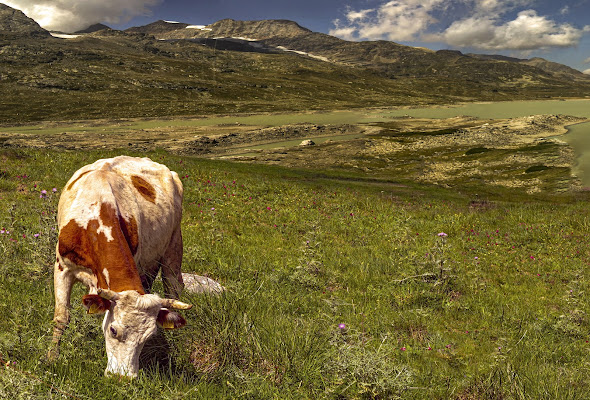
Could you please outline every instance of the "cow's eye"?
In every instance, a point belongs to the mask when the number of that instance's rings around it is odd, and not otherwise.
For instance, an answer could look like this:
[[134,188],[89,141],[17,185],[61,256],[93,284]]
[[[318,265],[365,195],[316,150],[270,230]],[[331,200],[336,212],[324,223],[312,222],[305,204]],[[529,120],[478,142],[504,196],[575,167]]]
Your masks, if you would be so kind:
[[115,328],[112,326],[110,326],[110,332],[113,337],[116,337],[117,336],[117,332],[116,328]]

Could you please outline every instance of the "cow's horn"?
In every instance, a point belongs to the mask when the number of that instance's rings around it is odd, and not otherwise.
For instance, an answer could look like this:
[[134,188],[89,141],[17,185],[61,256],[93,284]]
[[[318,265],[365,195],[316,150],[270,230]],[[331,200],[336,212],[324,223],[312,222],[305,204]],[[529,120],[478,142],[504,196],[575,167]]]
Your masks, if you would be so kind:
[[191,308],[194,307],[190,304],[184,303],[180,301],[173,299],[162,299],[162,306],[168,308],[182,309],[186,310]]
[[116,301],[119,299],[119,294],[116,292],[109,289],[104,289],[98,288],[97,290],[97,294],[101,297],[107,299],[107,300]]

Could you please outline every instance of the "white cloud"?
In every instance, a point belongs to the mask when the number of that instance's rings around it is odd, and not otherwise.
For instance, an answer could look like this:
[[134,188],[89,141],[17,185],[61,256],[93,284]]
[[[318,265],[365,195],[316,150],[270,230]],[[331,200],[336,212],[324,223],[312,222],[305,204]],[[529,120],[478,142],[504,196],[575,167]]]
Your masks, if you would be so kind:
[[442,4],[445,0],[410,0],[400,1],[394,0],[386,3],[375,9],[367,9],[358,11],[350,10],[345,14],[349,25],[345,26],[338,25],[329,33],[335,36],[344,31],[347,38],[365,39],[376,40],[386,38],[390,40],[413,40],[432,23],[437,22],[431,12]]
[[352,22],[352,21],[361,20],[365,19],[371,13],[375,11],[374,9],[364,9],[366,10],[356,11],[350,10],[347,14],[347,19]]
[[[456,47],[469,47],[493,50],[515,50],[524,51],[555,47],[571,47],[577,45],[584,34],[590,31],[590,25],[581,29],[566,23],[558,23],[548,17],[540,15],[533,9],[522,9],[534,4],[533,0],[395,0],[386,2],[377,8],[361,10],[349,10],[346,15],[347,22],[335,21],[336,28],[329,33],[349,40],[369,40],[386,39],[394,41],[440,41]],[[509,12],[519,11],[514,19],[505,19]],[[439,20],[451,17],[444,26]],[[562,7],[562,14],[570,10],[566,7]]]
[[454,2],[463,4],[469,7],[474,15],[494,13],[504,13],[513,9],[525,7],[534,2],[531,0],[459,0]]
[[560,11],[561,16],[562,15],[566,15],[570,13],[569,12],[570,10],[568,5],[564,6]]
[[101,22],[108,23],[117,23],[128,20],[135,16],[150,14],[150,7],[160,4],[161,0],[86,0],[82,1],[76,0],[4,0],[0,2],[22,11],[29,17],[33,19],[43,27],[47,29],[71,32],[85,28],[92,24]]
[[583,35],[583,31],[568,24],[558,24],[544,16],[540,16],[533,10],[520,11],[514,20],[502,23],[490,17],[473,17],[453,22],[446,30],[435,37],[453,46],[464,47],[472,47],[491,50],[500,50],[504,49],[517,50],[529,50],[554,47],[571,47],[576,45]]
[[585,59],[584,62],[585,63],[590,63],[590,57],[589,57]]
[[590,69],[587,69],[582,72],[585,74],[586,74],[590,75]]
[[330,31],[330,35],[338,37],[344,39],[344,40],[353,41],[357,39],[355,36],[356,28],[350,26],[346,27],[341,27],[341,23],[340,20],[336,20],[332,22],[334,22],[335,28],[331,30]]

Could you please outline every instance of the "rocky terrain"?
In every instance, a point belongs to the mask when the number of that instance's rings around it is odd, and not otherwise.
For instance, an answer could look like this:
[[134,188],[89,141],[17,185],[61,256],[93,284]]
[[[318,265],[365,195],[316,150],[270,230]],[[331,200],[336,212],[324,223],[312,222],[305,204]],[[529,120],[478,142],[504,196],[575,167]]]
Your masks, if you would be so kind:
[[550,61],[537,57],[529,59],[522,59],[510,57],[495,55],[469,54],[469,56],[482,59],[491,60],[495,60],[529,65],[540,69],[566,79],[576,80],[580,80],[584,81],[589,79],[589,75],[585,74],[580,71],[562,64]]
[[443,120],[413,119],[401,119],[391,123],[379,124],[380,129],[369,133],[365,137],[349,141],[327,142],[319,146],[280,148],[260,152],[254,155],[231,157],[237,160],[266,163],[300,168],[329,169],[360,171],[386,179],[406,179],[451,187],[488,186],[518,187],[531,194],[545,190],[556,191],[580,190],[580,182],[571,173],[575,160],[574,149],[552,137],[566,133],[565,126],[588,120],[582,118],[559,115],[539,115],[514,119],[482,121],[468,116]]
[[47,38],[51,35],[48,31],[42,28],[33,20],[25,15],[20,11],[14,9],[4,4],[0,3],[0,36],[11,37]]
[[132,28],[128,30],[134,32],[140,29],[144,32],[152,34],[161,39],[228,38],[241,38],[255,41],[268,48],[278,47],[298,51],[334,62],[369,67],[391,77],[411,76],[424,78],[428,77],[453,78],[473,81],[482,84],[515,79],[523,75],[530,74],[540,81],[556,78],[574,79],[589,82],[590,78],[578,71],[563,65],[538,58],[527,60],[506,57],[471,54],[463,54],[458,51],[441,50],[436,52],[428,49],[410,47],[387,41],[350,42],[324,34],[311,31],[292,21],[279,20],[241,21],[226,19],[214,23],[202,29],[186,29],[188,25],[169,24],[167,29],[156,29]]
[[378,124],[293,124],[270,127],[233,124],[190,126],[177,126],[165,123],[158,127],[140,128],[110,121],[78,123],[74,125],[49,123],[42,127],[24,132],[5,130],[0,135],[0,149],[35,148],[73,150],[125,149],[124,151],[143,152],[163,149],[178,154],[268,164],[327,171],[333,170],[366,173],[375,179],[413,181],[456,187],[475,185],[517,187],[531,193],[543,190],[562,191],[580,189],[580,183],[571,173],[575,160],[572,148],[554,138],[566,132],[565,126],[587,120],[582,118],[560,115],[537,115],[503,120],[481,120],[471,117],[458,117],[446,119],[431,119],[404,117]]

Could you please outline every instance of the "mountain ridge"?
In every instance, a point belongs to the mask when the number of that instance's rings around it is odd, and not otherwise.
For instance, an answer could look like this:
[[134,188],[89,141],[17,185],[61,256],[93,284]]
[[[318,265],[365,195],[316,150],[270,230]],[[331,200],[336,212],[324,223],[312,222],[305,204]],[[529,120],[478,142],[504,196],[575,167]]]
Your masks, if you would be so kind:
[[46,38],[51,36],[49,32],[41,27],[37,22],[27,16],[21,11],[10,7],[0,2],[0,35],[5,36],[28,36],[38,38]]
[[484,59],[492,59],[494,60],[518,63],[533,66],[542,70],[556,74],[567,79],[589,79],[590,76],[578,70],[563,64],[547,60],[540,57],[534,57],[530,59],[523,59],[499,55],[474,54],[470,52],[469,56]]
[[[31,20],[4,7],[0,16],[0,25],[10,29],[0,36],[0,89],[1,93],[0,123],[23,123],[27,121],[175,116],[251,112],[280,112],[400,106],[418,106],[475,101],[498,101],[590,96],[590,82],[563,78],[532,66],[495,60],[482,60],[451,50],[434,51],[383,41],[357,43],[310,31],[291,21],[240,22],[229,20],[203,27],[163,21],[124,31],[107,28],[77,35],[52,37]],[[22,19],[16,26],[13,22],[12,14]],[[243,37],[219,39],[217,35]],[[35,36],[35,32],[41,32],[43,40]]]
[[[436,73],[454,76],[453,71],[458,62],[465,69],[472,68],[476,70],[476,75],[481,74],[482,64],[478,61],[508,62],[536,68],[555,77],[571,80],[590,80],[590,76],[565,65],[538,58],[522,59],[496,55],[464,54],[455,50],[445,50],[435,51],[428,49],[408,46],[385,40],[356,42],[348,41],[302,27],[294,21],[282,20],[239,21],[231,19],[224,19],[208,25],[203,29],[187,29],[188,24],[182,24],[163,31],[143,30],[144,33],[153,34],[157,39],[172,40],[206,38],[239,38],[257,41],[267,46],[284,48],[307,54],[312,54],[327,60],[351,65],[372,66],[389,75],[412,75],[407,69],[392,65],[398,62],[406,64],[413,63],[424,71],[419,74]],[[494,65],[495,70],[506,71],[506,66]],[[451,62],[452,68],[445,68],[443,62]],[[518,71],[522,73],[532,72],[526,68]],[[466,77],[470,74],[465,70],[462,75]]]
[[124,32],[129,33],[141,33],[145,34],[158,35],[171,31],[178,30],[186,28],[189,24],[177,22],[172,23],[172,22],[162,20],[158,20],[149,24],[141,26],[133,27],[124,30]]
[[84,29],[74,32],[74,34],[83,34],[92,33],[103,30],[108,29],[113,29],[108,26],[101,23],[97,23],[97,24],[90,25],[90,26]]

